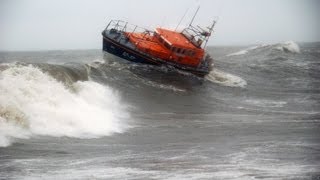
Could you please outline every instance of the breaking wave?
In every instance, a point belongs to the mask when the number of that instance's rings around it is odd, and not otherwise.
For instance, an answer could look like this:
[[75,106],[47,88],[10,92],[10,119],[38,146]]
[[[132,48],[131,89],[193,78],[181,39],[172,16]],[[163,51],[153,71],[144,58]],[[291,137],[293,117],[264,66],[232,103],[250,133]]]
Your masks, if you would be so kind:
[[11,144],[15,138],[28,138],[34,135],[45,135],[58,137],[63,136],[82,138],[93,138],[110,135],[113,133],[121,133],[127,128],[126,121],[128,115],[125,108],[121,103],[119,96],[110,88],[91,81],[80,81],[74,82],[70,88],[34,66],[30,65],[26,66],[14,64],[9,64],[6,68],[1,68],[0,75],[0,146],[7,146]]
[[270,48],[272,49],[281,51],[289,53],[300,53],[300,48],[298,44],[293,41],[286,41],[288,42],[279,43],[271,45],[265,44],[263,44],[251,47],[241,50],[240,51],[229,54],[226,56],[235,56],[244,55],[254,50],[265,48]]
[[237,52],[226,55],[228,56],[235,56],[242,55],[246,54],[250,51],[261,48],[268,47],[269,45],[262,44],[262,45],[255,46],[247,48],[243,50],[241,50]]
[[300,48],[297,43],[296,43],[292,41],[288,41],[286,42],[277,44],[274,48],[274,49],[286,52],[296,53],[300,53]]

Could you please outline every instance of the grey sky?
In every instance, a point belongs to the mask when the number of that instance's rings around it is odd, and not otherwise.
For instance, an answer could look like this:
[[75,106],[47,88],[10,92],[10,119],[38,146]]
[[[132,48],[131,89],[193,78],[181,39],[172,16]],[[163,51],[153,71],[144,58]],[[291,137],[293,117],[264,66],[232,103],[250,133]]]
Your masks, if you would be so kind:
[[101,32],[110,19],[123,19],[145,27],[152,28],[159,26],[175,27],[184,13],[189,8],[185,20],[182,24],[187,24],[190,20],[199,3],[201,7],[199,13],[195,20],[195,24],[206,26],[211,22],[213,18],[219,16],[219,20],[215,29],[215,33],[208,44],[213,45],[236,45],[262,43],[273,43],[291,40],[300,42],[305,41],[309,42],[314,41],[320,41],[320,0],[156,0],[68,0],[0,0],[0,50],[39,50],[62,49],[86,49],[101,48]]

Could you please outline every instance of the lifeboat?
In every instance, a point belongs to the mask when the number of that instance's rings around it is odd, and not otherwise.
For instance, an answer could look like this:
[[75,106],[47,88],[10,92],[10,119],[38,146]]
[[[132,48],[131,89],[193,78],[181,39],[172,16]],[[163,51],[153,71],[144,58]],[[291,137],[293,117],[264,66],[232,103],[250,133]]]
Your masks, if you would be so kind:
[[124,21],[118,20],[111,20],[105,29],[102,33],[103,39],[103,51],[133,62],[157,65],[162,65],[174,67],[181,70],[189,72],[202,77],[208,74],[213,69],[213,60],[210,55],[206,53],[205,49],[210,36],[211,36],[215,22],[208,28],[204,29],[198,26],[192,26],[192,23],[181,31],[172,30],[164,28],[156,28],[154,31],[139,27]]

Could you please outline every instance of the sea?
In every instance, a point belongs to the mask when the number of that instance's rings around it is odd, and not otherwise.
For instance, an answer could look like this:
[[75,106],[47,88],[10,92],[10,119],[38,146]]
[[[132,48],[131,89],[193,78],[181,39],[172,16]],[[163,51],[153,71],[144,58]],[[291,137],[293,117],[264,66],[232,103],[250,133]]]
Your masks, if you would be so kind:
[[289,41],[272,44],[263,44],[251,46],[226,46],[208,47],[207,51],[214,59],[214,70],[204,78],[170,67],[138,64],[132,63],[106,53],[99,49],[93,50],[72,50],[28,52],[0,52],[0,179],[36,179],[173,179],[227,179],[298,180],[303,179],[320,180],[320,43],[300,43]]

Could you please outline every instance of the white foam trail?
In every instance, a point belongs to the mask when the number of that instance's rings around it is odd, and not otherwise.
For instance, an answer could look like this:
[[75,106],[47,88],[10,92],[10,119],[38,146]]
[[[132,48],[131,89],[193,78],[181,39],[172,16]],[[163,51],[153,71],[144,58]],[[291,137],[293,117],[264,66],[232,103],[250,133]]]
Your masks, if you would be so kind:
[[206,79],[210,81],[224,86],[235,87],[240,87],[244,88],[247,84],[247,82],[243,79],[241,77],[224,72],[217,69],[215,69],[209,73],[206,77]]
[[52,77],[44,73],[40,70],[32,66],[26,66],[12,65],[0,73],[0,125],[1,129],[0,138],[0,146],[9,146],[13,138],[27,138],[32,135],[66,136],[70,137],[87,138],[99,137],[121,132],[127,127],[124,122],[128,115],[121,103],[119,97],[112,89],[90,81],[74,83],[71,89],[66,88],[63,84],[57,81]]
[[252,99],[248,99],[244,101],[252,105],[254,105],[260,107],[278,107],[276,108],[282,107],[288,103],[284,101],[280,101],[264,100]]
[[172,85],[167,85],[159,83],[154,82],[147,80],[142,80],[143,83],[150,86],[163,89],[167,90],[171,90],[175,92],[184,92],[187,90],[179,88]]
[[296,53],[300,53],[300,48],[297,43],[296,43],[292,41],[286,41],[288,42],[280,43],[277,45],[276,45],[274,49],[286,52]]

